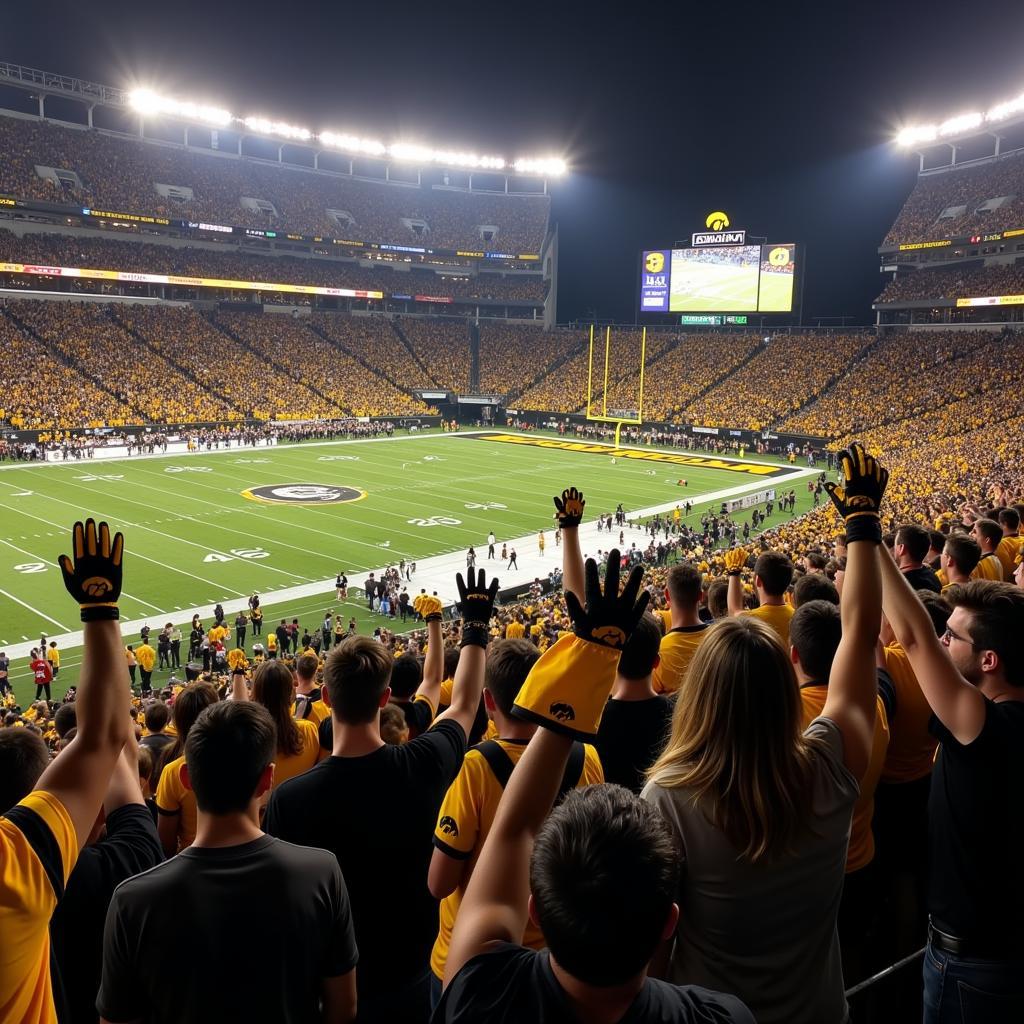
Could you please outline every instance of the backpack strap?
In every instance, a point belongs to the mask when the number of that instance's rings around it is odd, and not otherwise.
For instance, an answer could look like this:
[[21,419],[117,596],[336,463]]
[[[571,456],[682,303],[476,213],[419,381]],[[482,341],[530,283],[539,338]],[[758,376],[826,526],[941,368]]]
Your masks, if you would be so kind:
[[[506,788],[515,764],[497,740],[486,740],[473,747],[485,760],[502,789]],[[585,763],[585,749],[582,743],[574,742],[571,749],[564,774],[556,797],[555,804],[559,803],[569,791],[575,788],[582,777]]]

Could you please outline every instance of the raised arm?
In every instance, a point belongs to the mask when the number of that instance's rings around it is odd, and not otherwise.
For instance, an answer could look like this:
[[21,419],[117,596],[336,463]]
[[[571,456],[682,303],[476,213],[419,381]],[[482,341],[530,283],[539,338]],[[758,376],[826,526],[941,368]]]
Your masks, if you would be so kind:
[[424,599],[420,610],[424,617],[427,626],[428,640],[421,683],[415,695],[427,698],[435,714],[439,705],[441,685],[444,669],[444,645],[442,633],[442,602],[437,597],[429,597]]
[[445,969],[446,986],[467,961],[499,942],[520,942],[527,921],[529,894],[529,866],[534,840],[554,802],[573,740],[595,736],[602,710],[613,685],[621,649],[647,607],[649,594],[640,592],[643,571],[637,566],[619,596],[619,551],[610,552],[603,595],[595,561],[588,560],[585,567],[587,600],[585,610],[571,590],[565,597],[576,635],[563,637],[535,663],[514,705],[516,715],[541,724],[515,767],[459,909]]
[[460,596],[459,609],[463,619],[459,660],[453,684],[452,702],[448,709],[433,724],[445,719],[453,719],[459,722],[468,738],[479,707],[483,687],[486,650],[490,637],[489,628],[498,587],[497,577],[486,586],[484,569],[469,569],[468,574],[468,585],[460,573],[455,577]]
[[961,744],[969,744],[977,737],[984,725],[986,712],[984,696],[960,674],[936,633],[927,611],[894,561],[887,549],[880,554],[883,608],[892,630],[903,648],[926,700],[937,717]]
[[584,598],[585,588],[583,559],[579,539],[578,529],[581,523],[585,506],[584,495],[574,487],[563,490],[561,497],[553,497],[558,525],[562,533],[563,591],[574,593],[581,602]]
[[42,774],[35,788],[50,793],[65,807],[74,826],[80,848],[88,841],[116,762],[132,730],[129,677],[118,622],[119,614],[117,604],[122,584],[123,536],[118,532],[111,541],[108,525],[90,520],[76,523],[73,529],[74,562],[64,554],[59,560],[66,589],[79,602],[84,629],[84,653],[76,697],[76,736]]
[[132,729],[127,742],[123,747],[109,782],[103,801],[103,809],[107,816],[119,808],[132,804],[145,805],[139,778],[138,751],[138,744]]
[[876,710],[877,678],[875,649],[881,627],[881,586],[878,549],[881,544],[880,502],[888,480],[888,473],[859,445],[855,444],[839,459],[844,479],[842,485],[826,484],[828,494],[846,523],[848,549],[846,574],[841,605],[842,635],[829,678],[828,693],[822,713],[839,727],[844,741],[844,763],[855,777],[862,778],[869,764]]
[[742,580],[742,571],[747,559],[747,553],[744,548],[738,547],[725,552],[724,558],[728,580],[727,599],[727,606],[728,614],[732,616],[739,615],[744,609],[744,598]]

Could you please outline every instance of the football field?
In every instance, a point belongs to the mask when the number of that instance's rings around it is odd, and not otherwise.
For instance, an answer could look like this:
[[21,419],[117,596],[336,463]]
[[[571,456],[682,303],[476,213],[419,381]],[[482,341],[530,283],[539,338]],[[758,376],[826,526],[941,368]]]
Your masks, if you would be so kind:
[[740,312],[756,310],[758,305],[758,265],[742,266],[727,264],[716,264],[679,260],[673,262],[671,282],[670,307],[671,312]]
[[[358,618],[360,632],[370,632],[376,623],[357,594],[346,607],[336,602],[332,581],[342,571],[356,587],[366,574],[407,559],[420,563],[409,591],[429,584],[423,569],[449,555],[438,589],[444,599],[454,598],[454,568],[465,566],[464,551],[473,544],[485,568],[486,537],[492,529],[499,543],[517,540],[527,580],[559,563],[552,530],[552,495],[573,484],[585,492],[588,522],[621,503],[631,512],[693,500],[692,523],[709,502],[701,496],[760,490],[787,482],[793,468],[683,452],[646,450],[613,452],[610,446],[493,431],[305,444],[149,457],[0,466],[0,649],[12,654],[12,676],[23,699],[28,691],[26,647],[41,636],[60,637],[65,660],[56,693],[75,680],[78,614],[62,583],[56,557],[70,551],[70,525],[90,515],[125,533],[124,591],[119,605],[128,643],[138,639],[137,624],[188,623],[196,609],[209,621],[209,608],[221,601],[231,614],[255,590],[261,594],[267,626],[285,615],[313,628],[328,609]],[[536,562],[536,533],[548,530],[547,560]]]

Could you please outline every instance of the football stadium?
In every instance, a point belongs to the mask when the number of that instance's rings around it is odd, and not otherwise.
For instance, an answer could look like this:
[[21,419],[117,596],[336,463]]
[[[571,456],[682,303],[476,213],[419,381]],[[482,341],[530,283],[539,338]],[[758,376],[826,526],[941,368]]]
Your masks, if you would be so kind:
[[[622,246],[572,235],[593,169],[575,162],[571,144],[470,148],[385,113],[358,132],[260,97],[230,102],[97,68],[96,79],[0,62],[0,1022],[319,1021],[376,1024],[553,1021],[803,1024],[1013,1024],[1024,1020],[1023,888],[1017,863],[1024,836],[1024,663],[1015,644],[1024,626],[1024,479],[1016,433],[1024,428],[1024,98],[984,92],[974,113],[942,113],[926,94],[907,92],[933,114],[874,140],[906,181],[858,265],[878,285],[857,316],[820,309],[834,255],[785,204],[724,203],[718,189],[687,197],[688,213],[636,221]],[[605,265],[614,265],[628,315],[601,316]],[[222,965],[243,948],[247,971]]]

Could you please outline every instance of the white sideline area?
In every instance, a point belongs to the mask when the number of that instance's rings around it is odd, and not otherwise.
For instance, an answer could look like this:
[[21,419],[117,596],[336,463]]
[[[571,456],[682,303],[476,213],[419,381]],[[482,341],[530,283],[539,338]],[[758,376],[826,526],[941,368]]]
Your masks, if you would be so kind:
[[[496,558],[488,560],[485,534],[476,545],[477,567],[484,568],[488,582],[496,574],[502,589],[523,585],[547,576],[553,567],[561,567],[561,548],[555,546],[553,520],[544,524],[546,549],[542,558],[538,551],[537,532],[514,538],[497,537]],[[423,589],[429,594],[436,593],[447,607],[457,599],[456,573],[466,574],[465,550],[419,559],[411,581],[405,584],[412,597]],[[270,610],[275,606],[327,594],[326,605],[335,604],[334,576],[321,580],[268,592],[262,603],[265,627],[272,627],[275,616]],[[792,469],[777,477],[757,477],[730,488],[692,496],[696,503],[726,500],[754,490],[778,489],[800,479],[818,475],[822,468]],[[126,642],[138,642],[140,628],[147,622],[156,634],[166,622],[188,625],[196,612],[207,626],[213,619],[214,605],[208,604],[177,612],[155,613],[149,617],[121,622],[121,630]],[[418,436],[423,439],[457,438],[498,432],[519,433],[515,431],[482,430],[395,436],[391,438],[360,438],[343,441],[304,442],[293,447],[332,446],[407,440]],[[580,528],[580,544],[585,556],[594,557],[599,549],[605,552],[617,545],[617,530],[598,532],[596,521],[585,521]],[[683,495],[683,501],[670,501],[644,508],[627,510],[628,517],[635,519],[673,510],[690,495]],[[56,640],[61,651],[83,645],[83,631],[75,631],[47,636],[48,640]],[[624,527],[625,547],[646,548],[649,538],[642,528]],[[349,586],[362,590],[370,570],[379,580],[381,572],[398,561],[382,563],[378,568],[349,575]],[[27,656],[38,641],[29,641],[5,646],[11,662]],[[248,607],[246,598],[221,602],[229,628],[236,613]],[[499,558],[503,542],[517,551],[517,569],[510,573]],[[548,487],[552,495],[559,493],[564,481],[538,481],[538,487]],[[15,464],[18,469],[44,468],[54,463],[31,462]],[[663,450],[653,446],[620,445],[619,449],[640,451]],[[170,444],[166,454],[132,455],[131,460],[172,456]],[[219,451],[224,454],[253,449],[257,446],[237,446]],[[388,625],[389,619],[373,618],[373,624]],[[188,453],[214,456],[217,451]],[[74,460],[79,466],[94,460]],[[759,464],[756,459],[744,459],[753,464]],[[785,469],[773,463],[759,463]],[[359,600],[350,593],[349,601]]]

